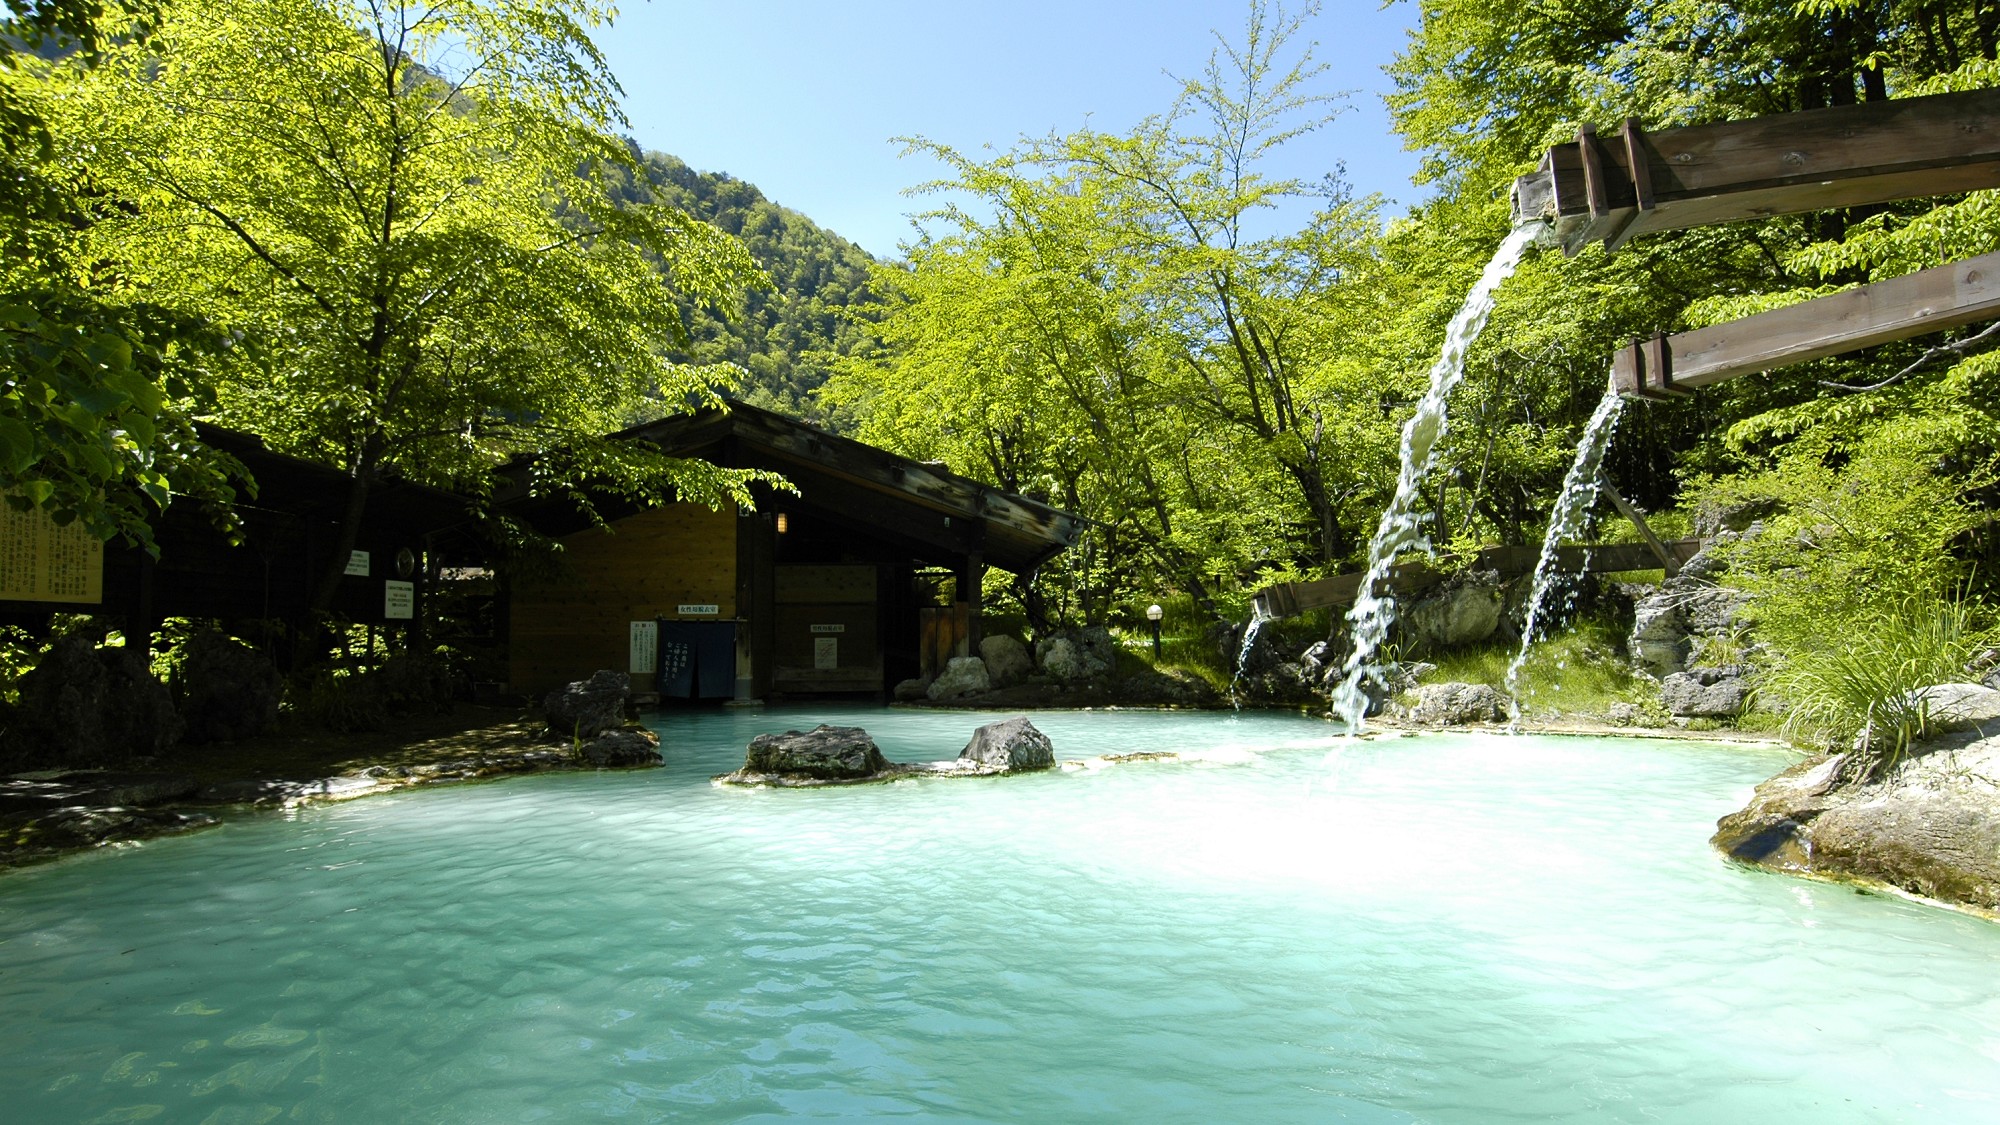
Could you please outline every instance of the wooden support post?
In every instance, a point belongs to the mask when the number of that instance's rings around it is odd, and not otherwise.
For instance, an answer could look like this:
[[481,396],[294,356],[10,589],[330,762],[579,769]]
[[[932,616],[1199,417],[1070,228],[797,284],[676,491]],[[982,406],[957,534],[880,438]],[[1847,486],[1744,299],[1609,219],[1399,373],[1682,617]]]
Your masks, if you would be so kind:
[[1513,189],[1515,223],[1551,221],[1566,252],[1574,254],[1590,241],[1603,240],[1610,249],[1637,235],[1769,216],[2000,187],[2000,88],[1849,105],[1645,133],[1628,121],[1622,151],[1603,147],[1592,131],[1580,131],[1577,142],[1550,149],[1537,172],[1517,179]]
[[967,555],[959,577],[959,597],[966,607],[966,655],[979,656],[979,646],[983,638],[981,621],[983,580],[986,568],[981,553],[975,552]]
[[131,618],[126,624],[126,644],[144,658],[150,658],[155,635],[160,622],[156,607],[156,564],[151,555],[143,550],[138,552],[138,585],[136,603]]
[[1612,502],[1620,514],[1632,522],[1647,546],[1661,563],[1666,577],[1671,578],[1677,575],[1681,564],[1679,559],[1653,531],[1644,519],[1643,515],[1606,481],[1600,484],[1600,489]]
[[1757,372],[1774,369],[1910,337],[2000,318],[2000,251],[1865,286],[1715,326],[1656,340],[1618,352],[1613,359],[1613,385],[1628,398],[1658,398]]

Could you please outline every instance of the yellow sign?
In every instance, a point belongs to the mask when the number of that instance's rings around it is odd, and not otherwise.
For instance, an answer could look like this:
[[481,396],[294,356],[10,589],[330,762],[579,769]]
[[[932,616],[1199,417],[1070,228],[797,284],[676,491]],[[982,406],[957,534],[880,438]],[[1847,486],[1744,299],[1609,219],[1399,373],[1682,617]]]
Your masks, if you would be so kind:
[[77,522],[58,527],[47,513],[37,508],[23,512],[0,500],[0,600],[99,604],[102,600],[104,544]]

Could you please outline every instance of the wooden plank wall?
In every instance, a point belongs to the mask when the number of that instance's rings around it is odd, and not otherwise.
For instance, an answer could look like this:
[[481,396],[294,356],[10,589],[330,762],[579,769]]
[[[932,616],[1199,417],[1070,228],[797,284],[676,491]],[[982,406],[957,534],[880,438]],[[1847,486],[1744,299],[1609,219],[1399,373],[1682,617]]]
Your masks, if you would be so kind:
[[[512,690],[535,697],[601,668],[628,668],[629,622],[676,616],[679,604],[717,604],[719,615],[689,620],[731,619],[737,616],[737,515],[682,502],[616,521],[610,530],[594,529],[563,538],[566,580],[516,588],[511,597],[510,677]],[[651,676],[634,674],[634,690],[652,690]]]
[[[878,574],[875,566],[831,565],[827,566],[779,566],[775,570],[776,630],[774,688],[797,692],[880,692],[884,684],[878,632]],[[814,642],[823,635],[836,641],[838,666],[829,670],[815,668]],[[814,634],[813,625],[838,626],[844,630],[837,634]]]

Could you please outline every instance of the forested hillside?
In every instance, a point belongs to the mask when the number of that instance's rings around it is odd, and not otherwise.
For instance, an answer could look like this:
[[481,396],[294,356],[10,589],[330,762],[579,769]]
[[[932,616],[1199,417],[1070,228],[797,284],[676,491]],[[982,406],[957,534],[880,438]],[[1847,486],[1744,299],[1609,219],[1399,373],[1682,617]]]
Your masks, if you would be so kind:
[[811,395],[828,377],[830,359],[867,352],[874,340],[869,307],[875,300],[871,271],[878,265],[870,254],[799,213],[771,202],[754,185],[720,172],[697,172],[671,154],[636,152],[647,182],[637,186],[628,178],[617,191],[622,199],[664,203],[738,237],[770,279],[770,286],[748,289],[721,311],[681,297],[680,306],[692,340],[670,354],[676,362],[737,365],[746,373],[734,393],[752,403],[831,424]]

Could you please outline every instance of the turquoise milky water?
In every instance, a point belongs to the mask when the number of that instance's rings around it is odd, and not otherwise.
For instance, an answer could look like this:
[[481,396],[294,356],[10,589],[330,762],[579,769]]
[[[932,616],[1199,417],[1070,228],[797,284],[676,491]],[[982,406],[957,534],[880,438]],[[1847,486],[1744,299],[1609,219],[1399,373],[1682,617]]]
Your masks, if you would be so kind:
[[1015,778],[937,780],[815,791],[737,791],[710,786],[754,733],[827,720],[864,723],[899,761],[952,755],[983,716],[822,709],[717,713],[661,720],[669,766],[656,772],[530,776],[235,821],[216,831],[0,876],[0,1113],[5,1122],[756,1121],[798,1117],[1045,1122],[2000,1121],[2000,926],[1885,897],[1733,869],[1705,846],[1712,823],[1787,759],[1769,749],[1626,740],[1442,735],[1344,745],[1323,722],[1275,715],[1038,714],[1063,758],[1148,750],[1199,751],[1199,759]]

